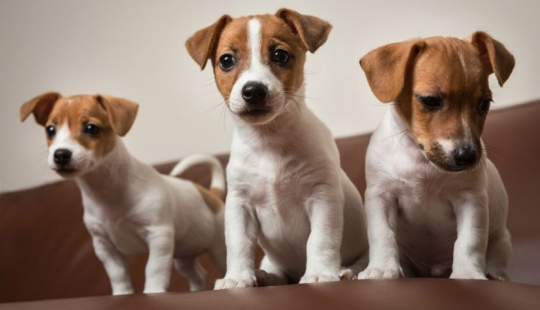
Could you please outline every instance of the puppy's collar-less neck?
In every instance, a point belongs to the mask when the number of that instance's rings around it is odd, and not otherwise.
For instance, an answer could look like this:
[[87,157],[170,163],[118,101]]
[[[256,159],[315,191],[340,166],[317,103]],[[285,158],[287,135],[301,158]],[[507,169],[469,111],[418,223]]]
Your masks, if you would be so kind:
[[118,184],[114,183],[119,180],[121,184],[126,184],[125,180],[120,176],[130,169],[129,167],[132,163],[132,158],[129,154],[126,147],[121,138],[117,136],[115,140],[115,145],[109,154],[105,155],[95,167],[87,172],[77,177],[76,178],[76,182],[82,187],[86,189],[101,188],[105,186],[109,188],[116,188]]

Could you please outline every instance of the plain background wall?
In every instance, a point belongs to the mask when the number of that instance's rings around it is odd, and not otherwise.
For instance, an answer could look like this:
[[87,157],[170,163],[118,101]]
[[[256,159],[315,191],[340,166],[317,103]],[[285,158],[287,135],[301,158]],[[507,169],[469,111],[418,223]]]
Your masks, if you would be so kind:
[[326,44],[307,58],[306,74],[308,105],[331,129],[336,137],[368,132],[375,128],[387,108],[373,96],[358,63],[360,56],[381,45],[412,38],[437,35],[466,37],[479,29],[484,30],[503,43],[516,56],[517,66],[504,88],[500,88],[494,79],[490,80],[496,108],[539,98],[540,51],[540,1],[457,0],[449,1],[421,0],[399,1],[278,0],[272,1],[220,1],[186,0],[179,1],[79,0],[0,0],[0,173],[1,191],[10,191],[38,185],[58,178],[47,167],[44,129],[35,124],[32,116],[22,125],[19,120],[20,104],[46,91],[58,91],[65,95],[102,93],[128,98],[141,104],[140,112],[133,128],[125,140],[132,154],[142,160],[153,164],[174,160],[191,153],[199,152],[220,153],[228,151],[233,124],[215,86],[210,66],[202,73],[184,49],[184,41],[196,31],[212,23],[225,13],[235,16],[276,12],[281,7],[287,7],[328,20],[334,27]]

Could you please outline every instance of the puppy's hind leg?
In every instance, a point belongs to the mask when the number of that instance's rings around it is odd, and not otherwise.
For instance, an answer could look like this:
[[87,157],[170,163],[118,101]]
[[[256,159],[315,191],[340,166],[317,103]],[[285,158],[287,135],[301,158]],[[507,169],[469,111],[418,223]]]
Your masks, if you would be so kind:
[[223,277],[224,274],[225,276],[226,268],[226,261],[227,257],[225,241],[223,236],[222,240],[220,240],[212,247],[214,248],[209,249],[209,253],[212,260],[217,269],[219,270]]
[[174,258],[174,265],[176,270],[188,280],[190,287],[190,291],[200,291],[205,289],[206,271],[201,265],[196,257],[184,257],[180,258]]
[[284,272],[277,266],[272,262],[271,263],[270,259],[265,255],[261,262],[260,269],[256,270],[257,284],[259,286],[268,286],[283,285],[288,284],[288,280]]
[[507,267],[511,254],[512,249],[510,233],[504,226],[500,231],[490,237],[488,244],[486,256],[486,275],[488,279],[495,280],[508,281],[509,277],[507,273]]

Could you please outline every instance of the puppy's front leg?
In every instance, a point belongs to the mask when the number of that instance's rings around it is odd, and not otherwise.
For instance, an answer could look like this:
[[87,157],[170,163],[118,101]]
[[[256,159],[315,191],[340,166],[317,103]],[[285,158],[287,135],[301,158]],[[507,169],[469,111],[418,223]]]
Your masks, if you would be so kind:
[[388,193],[386,189],[378,186],[368,186],[365,195],[365,207],[367,220],[368,238],[370,247],[369,251],[369,264],[367,268],[358,274],[358,279],[367,279],[398,278],[403,273],[399,264],[399,251],[395,235],[397,223],[397,211],[396,198],[392,195]]
[[484,192],[480,194],[471,192],[465,192],[459,199],[452,203],[456,217],[457,227],[457,238],[454,245],[452,272],[450,278],[463,279],[486,279],[485,271],[486,251],[488,240],[489,215],[487,194]]
[[240,287],[253,287],[257,285],[255,270],[254,253],[259,229],[254,208],[245,199],[240,197],[235,191],[231,191],[227,199],[224,213],[225,217],[225,235],[227,250],[227,269],[225,277],[216,281],[214,289],[216,290]]
[[166,292],[169,285],[174,249],[174,229],[170,226],[151,227],[148,232],[147,240],[149,251],[149,256],[145,271],[145,282],[144,293],[157,293]]
[[343,230],[343,210],[344,198],[341,190],[339,187],[328,185],[320,185],[313,189],[312,194],[306,203],[307,210],[311,226],[311,232],[307,244],[306,252],[307,258],[306,271],[299,283],[309,283],[318,282],[339,281],[340,269],[340,252]]
[[124,257],[111,242],[103,229],[97,224],[87,224],[88,231],[91,233],[95,253],[102,263],[110,280],[113,295],[133,294],[133,290],[129,273],[125,261]]

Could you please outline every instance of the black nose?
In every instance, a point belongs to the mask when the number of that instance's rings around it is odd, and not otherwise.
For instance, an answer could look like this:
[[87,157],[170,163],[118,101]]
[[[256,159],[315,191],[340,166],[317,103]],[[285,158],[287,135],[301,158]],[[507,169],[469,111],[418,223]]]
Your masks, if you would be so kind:
[[463,168],[467,168],[472,166],[477,162],[478,156],[477,151],[469,145],[468,145],[457,148],[458,149],[454,150],[454,154],[453,154],[455,165],[458,167]]
[[259,105],[263,104],[267,96],[268,91],[266,87],[262,83],[254,82],[249,82],[244,85],[242,89],[242,96],[245,101],[250,105]]
[[65,166],[69,163],[71,159],[72,153],[70,150],[66,149],[57,149],[54,153],[54,162],[59,166]]

